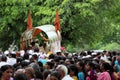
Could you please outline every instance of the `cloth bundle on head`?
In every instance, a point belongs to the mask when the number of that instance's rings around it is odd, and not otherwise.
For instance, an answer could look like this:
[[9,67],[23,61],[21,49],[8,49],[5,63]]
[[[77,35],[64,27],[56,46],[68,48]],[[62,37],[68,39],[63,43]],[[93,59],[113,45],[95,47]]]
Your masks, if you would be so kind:
[[9,53],[9,51],[7,50],[3,53],[6,55],[10,54]]
[[23,57],[25,53],[25,51],[23,50],[20,51],[20,56],[22,56]]
[[93,52],[92,55],[97,55],[97,53]]

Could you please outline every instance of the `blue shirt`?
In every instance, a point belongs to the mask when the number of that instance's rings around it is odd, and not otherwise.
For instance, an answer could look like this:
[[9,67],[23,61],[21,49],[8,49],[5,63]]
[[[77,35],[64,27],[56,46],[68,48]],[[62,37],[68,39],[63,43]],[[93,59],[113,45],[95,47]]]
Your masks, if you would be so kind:
[[116,68],[116,72],[120,72],[120,64],[116,59],[115,64]]
[[78,80],[85,80],[85,77],[83,72],[79,72],[78,75]]

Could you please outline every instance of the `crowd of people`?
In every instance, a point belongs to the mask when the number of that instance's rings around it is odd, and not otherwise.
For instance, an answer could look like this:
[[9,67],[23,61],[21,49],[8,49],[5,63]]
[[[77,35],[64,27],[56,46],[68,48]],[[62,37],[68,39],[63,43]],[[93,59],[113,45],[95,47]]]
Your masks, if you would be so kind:
[[119,52],[111,51],[112,52],[107,51],[99,52],[87,51],[83,51],[79,53],[66,53],[58,52],[53,54],[52,52],[47,54],[43,52],[42,52],[37,48],[32,49],[34,50],[29,49],[28,51],[20,50],[22,51],[12,52],[8,51],[2,52],[0,54],[0,80],[120,80],[120,54]]

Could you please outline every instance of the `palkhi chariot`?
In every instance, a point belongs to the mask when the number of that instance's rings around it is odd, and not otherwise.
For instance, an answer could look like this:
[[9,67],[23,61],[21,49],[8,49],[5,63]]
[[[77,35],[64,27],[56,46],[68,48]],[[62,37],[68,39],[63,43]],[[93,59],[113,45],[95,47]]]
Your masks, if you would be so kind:
[[[46,42],[47,40],[47,44],[50,46],[48,47],[50,51],[54,53],[62,51],[60,50],[61,44],[61,36],[60,31],[58,27],[60,27],[59,21],[58,12],[56,12],[56,17],[54,25],[48,24],[40,26],[34,27],[32,27],[32,21],[31,16],[32,15],[28,14],[28,23],[27,30],[24,31],[21,36],[20,41],[20,48],[23,50],[25,50],[28,45],[34,40],[36,36],[40,35],[42,39],[43,37]],[[46,38],[42,35],[43,31],[47,36],[47,38]]]

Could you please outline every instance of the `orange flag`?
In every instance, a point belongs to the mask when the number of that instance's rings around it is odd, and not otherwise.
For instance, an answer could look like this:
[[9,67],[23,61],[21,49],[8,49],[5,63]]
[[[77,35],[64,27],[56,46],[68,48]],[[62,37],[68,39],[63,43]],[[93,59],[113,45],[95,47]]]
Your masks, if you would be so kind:
[[60,21],[58,13],[58,10],[56,10],[56,15],[54,25],[56,29],[56,31],[61,29],[60,26]]
[[32,20],[30,11],[28,11],[28,18],[27,25],[27,29],[32,29]]

